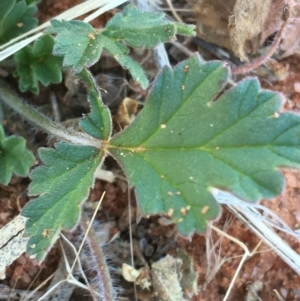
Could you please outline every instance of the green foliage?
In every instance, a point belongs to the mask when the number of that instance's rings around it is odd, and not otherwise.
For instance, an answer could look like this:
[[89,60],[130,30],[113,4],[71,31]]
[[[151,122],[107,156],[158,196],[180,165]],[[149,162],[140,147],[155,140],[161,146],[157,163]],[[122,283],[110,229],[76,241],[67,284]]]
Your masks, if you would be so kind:
[[3,111],[1,101],[0,103],[0,125],[2,123],[3,119]]
[[300,119],[298,115],[287,113],[281,114],[278,118],[276,113],[280,106],[280,96],[273,92],[260,89],[258,81],[251,78],[243,80],[238,85],[219,97],[216,102],[215,99],[228,79],[228,71],[221,62],[213,62],[203,63],[195,56],[175,67],[174,71],[166,69],[159,75],[149,95],[145,106],[141,113],[130,126],[111,140],[110,152],[119,162],[128,176],[131,185],[135,187],[140,207],[143,213],[147,214],[172,212],[172,219],[178,223],[178,230],[185,235],[189,235],[195,230],[199,232],[205,231],[207,221],[218,216],[220,208],[209,191],[210,186],[230,190],[242,199],[253,201],[276,196],[281,192],[283,185],[283,175],[275,169],[279,167],[300,167],[299,137]]
[[177,33],[177,28],[178,24],[182,27],[182,26],[187,29],[183,34],[189,35],[193,35],[195,26],[189,26],[179,23],[174,23],[164,19],[164,13],[153,13],[139,10],[139,9],[133,6],[127,6],[122,13],[119,13],[112,18],[108,23],[102,34],[117,41],[124,41],[129,46],[136,48],[152,48],[161,43],[163,43],[173,39]]
[[63,67],[72,67],[75,73],[79,73],[83,68],[88,67],[96,63],[100,56],[103,49],[103,45],[101,45],[100,34],[89,24],[78,20],[67,21],[52,20],[51,25],[46,31],[53,34],[57,34],[55,45],[53,51],[55,55],[64,57],[63,62]]
[[[51,27],[46,31],[57,35],[54,50],[54,54],[64,57],[63,64],[66,67],[72,67],[75,73],[79,73],[82,69],[90,66],[98,61],[103,49],[107,50],[123,67],[129,70],[135,80],[139,82],[143,89],[147,87],[148,81],[141,67],[128,56],[129,50],[126,46],[151,48],[160,43],[166,42],[174,39],[177,32],[177,23],[169,21],[163,20],[163,14],[157,13],[150,13],[141,11],[134,7],[130,6],[125,8],[123,12],[116,15],[109,21],[107,26],[102,32],[96,30],[89,24],[79,21],[61,21],[55,20],[51,21]],[[179,23],[180,33],[188,35],[193,35],[194,26],[189,26]]]
[[[223,89],[231,74],[221,61],[204,62],[196,55],[178,65],[174,70],[165,67],[155,81],[142,111],[130,126],[112,138],[111,117],[108,108],[103,105],[100,93],[92,76],[86,69],[98,60],[103,50],[108,51],[145,88],[148,82],[142,68],[128,56],[129,47],[154,47],[158,44],[174,39],[176,34],[193,35],[193,27],[164,20],[162,14],[143,12],[133,7],[127,7],[124,11],[113,17],[102,31],[95,30],[88,24],[78,21],[53,21],[48,31],[56,36],[53,53],[63,57],[63,65],[72,69],[86,85],[91,111],[79,124],[86,133],[103,142],[101,148],[58,143],[55,149],[40,149],[40,157],[46,165],[35,169],[31,176],[30,194],[38,197],[24,208],[22,215],[29,218],[26,227],[26,235],[30,236],[28,252],[41,260],[57,238],[61,229],[74,227],[78,220],[81,206],[93,184],[95,169],[100,166],[106,154],[111,154],[122,166],[136,192],[141,211],[146,214],[161,213],[168,214],[174,222],[178,223],[178,230],[185,235],[206,230],[207,222],[219,215],[219,206],[210,192],[211,187],[229,190],[246,201],[256,201],[279,194],[283,186],[283,176],[277,169],[281,167],[299,167],[300,163],[300,117],[290,113],[279,114],[280,96],[276,93],[261,89],[257,79],[247,78],[223,94]],[[19,58],[19,62],[26,61],[30,62],[19,75],[26,71],[30,74],[27,87],[36,91],[43,72],[31,72],[37,60],[31,58],[43,54],[43,63],[50,58],[53,41],[46,36],[31,48],[27,48]]]
[[3,44],[7,42],[11,39],[20,35],[37,26],[38,20],[35,18],[33,16],[36,11],[35,5],[28,5],[25,0],[20,1],[12,0],[1,0],[0,3],[0,44]]
[[30,90],[37,95],[39,92],[39,80],[44,86],[48,86],[51,83],[60,83],[62,80],[62,74],[61,70],[62,66],[62,59],[51,54],[52,53],[54,42],[53,38],[49,35],[45,35],[40,38],[36,40],[33,46],[28,46],[22,49],[16,53],[14,57],[17,63],[17,68],[14,76],[19,76],[19,89],[23,92]]
[[[29,5],[33,3],[37,3],[41,1],[42,0],[26,0],[26,3]],[[21,0],[16,0],[19,1],[23,1]]]
[[190,36],[194,36],[195,34],[194,29],[195,31],[195,27],[192,25],[187,25],[183,23],[177,22],[179,23],[176,23],[177,34],[179,35]]
[[30,168],[34,162],[34,156],[30,151],[26,149],[25,142],[24,138],[15,136],[5,137],[4,128],[0,125],[0,183],[7,185],[10,181],[13,174],[20,176],[27,176]]
[[80,125],[83,130],[90,135],[96,138],[104,140],[108,140],[111,136],[112,128],[111,116],[108,108],[105,106],[103,104],[100,91],[99,91],[91,73],[87,69],[83,69],[79,75],[79,76],[83,81],[86,85],[88,92],[88,100],[90,104],[91,108],[91,112],[80,121]]
[[[43,260],[46,255],[47,250],[54,244],[58,237],[61,229],[70,229],[76,225],[79,217],[82,202],[87,198],[89,188],[93,186],[95,169],[101,164],[105,156],[105,152],[90,146],[79,146],[62,143],[55,145],[56,149],[40,149],[39,154],[41,159],[48,166],[43,166],[35,169],[31,174],[32,181],[29,191],[32,196],[40,195],[39,197],[28,204],[22,211],[22,215],[29,218],[26,228],[26,235],[31,236],[28,246],[28,254],[37,254],[37,260]],[[91,74],[88,70],[84,69],[79,74],[79,76],[87,86],[88,92],[88,97],[91,107],[91,112],[81,120],[80,125],[87,133],[96,138],[105,140],[110,137],[112,128],[111,123],[111,116],[108,108],[103,105],[101,95]]]
[[103,35],[101,38],[104,44],[104,49],[108,51],[120,64],[123,68],[128,69],[132,76],[134,80],[135,80],[140,83],[141,87],[145,89],[148,85],[149,84],[146,76],[143,70],[140,65],[128,56],[128,50],[124,45],[117,41],[112,40],[108,38],[107,38]]
[[81,205],[87,197],[91,186],[93,186],[95,169],[102,163],[103,154],[97,149],[90,146],[79,146],[62,143],[58,143],[55,149],[42,148],[39,152],[40,157],[46,165],[36,168],[31,174],[32,182],[29,188],[29,193],[33,196],[40,195],[39,197],[25,206],[22,211],[22,215],[29,218],[26,225],[26,235],[31,236],[28,245],[28,254],[37,254],[37,260],[43,260],[49,247],[51,247],[58,238],[61,228],[71,229],[77,224],[81,210]]

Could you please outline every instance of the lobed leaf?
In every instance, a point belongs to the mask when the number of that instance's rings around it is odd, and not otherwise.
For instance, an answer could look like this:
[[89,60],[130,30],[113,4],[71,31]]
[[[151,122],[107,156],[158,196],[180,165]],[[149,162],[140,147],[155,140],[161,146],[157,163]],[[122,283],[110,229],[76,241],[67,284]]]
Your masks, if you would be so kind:
[[13,174],[25,177],[29,172],[30,167],[34,164],[34,156],[30,151],[26,149],[25,140],[24,138],[15,136],[5,137],[4,128],[0,125],[0,183],[1,183],[7,186],[11,179]]
[[32,16],[36,13],[36,5],[28,5],[25,0],[20,1],[12,0],[1,0],[0,3],[0,44],[4,44],[13,38],[18,36],[24,33],[37,26],[38,20]]
[[30,195],[34,196],[38,195],[40,196],[27,204],[22,211],[22,216],[29,218],[26,224],[25,236],[30,236],[27,248],[27,253],[32,254],[36,254],[38,260],[43,260],[47,252],[57,239],[62,228],[67,229],[71,229],[77,224],[81,210],[81,205],[87,197],[91,186],[93,186],[95,170],[103,160],[103,154],[96,148],[89,146],[82,146],[60,143],[56,145],[56,149],[48,149],[44,148],[39,150],[40,157],[46,165],[36,168],[31,174],[32,182],[29,188]]
[[51,26],[45,31],[56,35],[56,42],[53,51],[54,54],[58,56],[63,56],[63,67],[72,67],[75,73],[81,72],[83,68],[89,67],[98,61],[103,48],[100,35],[91,25],[84,22],[75,20],[68,21],[51,20]]
[[52,51],[54,44],[53,38],[49,35],[45,35],[35,41],[33,47],[29,46],[26,47],[17,52],[14,57],[17,64],[17,68],[14,75],[19,77],[19,89],[23,92],[30,90],[37,95],[39,92],[39,80],[44,86],[48,86],[51,83],[60,83],[62,80],[62,74],[61,70],[62,66],[62,62],[61,58],[52,55]]
[[263,198],[271,198],[280,193],[283,187],[283,176],[277,169],[281,167],[300,167],[300,116],[290,113],[278,114],[282,100],[277,93],[261,89],[257,80],[250,77],[242,81],[235,87],[215,99],[220,93],[228,78],[229,72],[222,62],[202,62],[197,55],[180,64],[172,71],[166,67],[158,77],[149,95],[143,110],[130,126],[111,139],[108,151],[116,158],[123,168],[136,192],[141,209],[145,214],[162,213],[169,214],[178,224],[179,231],[186,236],[195,230],[199,232],[205,231],[207,221],[217,217],[219,213],[219,207],[209,190],[212,187],[230,190],[241,198],[250,201],[257,201]]
[[153,13],[141,10],[134,6],[128,6],[122,11],[109,20],[105,29],[102,34],[112,39],[119,41],[124,41],[129,46],[136,48],[153,48],[161,43],[167,42],[175,38],[176,30],[176,23],[164,19],[164,13]]
[[128,48],[126,47],[122,44],[116,41],[110,39],[104,36],[102,36],[102,40],[104,48],[117,60],[124,69],[128,69],[128,70],[131,74],[134,80],[135,80],[140,83],[140,84],[143,89],[147,88],[147,87],[149,83],[147,78],[141,66],[136,62],[128,56]]
[[169,41],[175,38],[176,33],[187,35],[194,35],[194,25],[189,26],[181,23],[176,23],[163,19],[164,13],[153,13],[142,11],[133,6],[128,6],[120,13],[111,18],[106,27],[102,32],[96,30],[90,25],[81,21],[61,21],[55,20],[51,21],[51,26],[45,31],[57,35],[54,50],[54,55],[63,56],[63,65],[66,67],[71,67],[75,73],[79,73],[84,69],[96,63],[99,59],[103,49],[107,50],[120,64],[123,68],[128,69],[134,79],[140,83],[141,87],[145,89],[148,85],[148,81],[144,72],[138,63],[129,57],[129,50],[125,45],[137,48],[141,47],[152,48],[161,43]]
[[80,125],[83,130],[90,135],[96,138],[104,140],[108,140],[111,135],[112,127],[111,116],[108,107],[103,104],[100,92],[91,73],[87,69],[83,69],[78,75],[83,81],[86,85],[88,92],[88,100],[90,104],[91,108],[91,112],[87,115],[80,121]]

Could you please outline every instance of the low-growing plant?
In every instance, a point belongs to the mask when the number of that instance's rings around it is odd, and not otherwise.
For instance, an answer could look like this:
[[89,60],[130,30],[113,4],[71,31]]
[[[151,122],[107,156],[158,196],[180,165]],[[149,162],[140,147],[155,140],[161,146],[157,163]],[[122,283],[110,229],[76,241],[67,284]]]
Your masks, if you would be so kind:
[[34,14],[36,11],[36,5],[34,4],[35,0],[31,0],[27,1],[23,0],[2,0],[0,6],[0,44],[4,44],[17,36],[26,32],[33,28],[37,25],[38,21],[34,16]]
[[[18,64],[15,74],[20,77],[20,90],[24,91],[29,89],[38,94],[38,80],[45,85],[61,81],[61,66],[70,68],[86,86],[91,110],[79,123],[83,132],[68,128],[52,121],[19,99],[4,82],[0,82],[0,99],[30,122],[60,140],[53,148],[41,148],[38,155],[44,164],[34,169],[30,174],[29,195],[35,198],[23,208],[21,215],[28,218],[24,234],[29,237],[27,253],[42,261],[59,236],[61,229],[73,229],[79,221],[82,205],[95,181],[94,173],[108,155],[117,160],[135,191],[140,210],[144,214],[164,214],[177,224],[178,232],[187,237],[195,232],[204,233],[207,227],[207,222],[218,217],[220,213],[220,207],[209,189],[213,187],[230,191],[245,201],[254,202],[280,194],[284,184],[283,176],[278,169],[285,167],[295,168],[300,166],[300,117],[296,114],[279,112],[282,102],[281,96],[277,93],[262,89],[256,78],[248,77],[229,89],[224,89],[231,76],[230,68],[220,61],[203,61],[199,55],[195,54],[172,69],[166,67],[158,74],[149,91],[144,107],[136,118],[125,130],[113,135],[111,113],[102,101],[100,91],[88,67],[96,63],[104,49],[113,56],[123,68],[127,69],[144,90],[150,85],[141,66],[129,56],[129,48],[152,48],[159,44],[174,40],[177,34],[193,36],[195,27],[165,20],[163,14],[142,11],[132,6],[127,6],[124,11],[115,15],[102,30],[96,30],[90,25],[80,21],[53,21],[43,37],[14,56]],[[2,126],[0,132],[0,182],[7,185],[13,173],[24,177],[33,163],[33,155],[24,149],[25,141],[21,138],[5,136]]]

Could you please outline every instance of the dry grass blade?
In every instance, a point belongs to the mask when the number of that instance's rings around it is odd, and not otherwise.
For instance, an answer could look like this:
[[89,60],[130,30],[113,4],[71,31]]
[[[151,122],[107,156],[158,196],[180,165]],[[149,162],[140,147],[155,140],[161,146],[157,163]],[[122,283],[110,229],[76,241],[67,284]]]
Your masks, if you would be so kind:
[[[116,7],[128,1],[129,0],[90,0],[82,3],[68,10],[52,19],[57,19],[72,20],[80,16],[98,8],[100,8],[84,19],[85,22],[89,22],[103,13]],[[0,47],[0,62],[37,39],[42,35],[41,31],[46,28],[50,25],[50,21],[48,21],[43,24],[32,30],[12,40],[5,44]],[[34,33],[38,33],[28,38],[26,37]],[[19,41],[24,38],[27,38],[21,41]]]
[[[221,191],[214,188],[210,189],[217,200],[220,204],[225,204],[234,215],[239,219],[265,243],[273,249],[275,253],[283,259],[296,273],[300,275],[300,255],[298,254],[272,230],[271,226],[274,226],[274,223],[270,223],[264,216],[255,208],[259,206],[259,210],[263,208],[263,206],[261,206],[244,202],[231,194],[230,193]],[[295,237],[300,241],[298,232],[290,230],[286,224],[277,217],[278,220],[281,221],[281,227],[275,227]]]
[[226,301],[228,298],[235,282],[240,271],[245,261],[256,253],[257,250],[261,243],[260,243],[256,246],[252,252],[250,252],[246,245],[237,239],[233,237],[225,232],[216,227],[211,224],[210,223],[210,227],[219,234],[234,242],[240,246],[245,252],[239,264],[238,268],[237,268],[233,278],[232,279],[227,291],[223,299],[223,301]]
[[[56,273],[52,275],[38,287],[27,296],[23,301],[27,301],[34,295],[37,290],[43,286],[52,278],[54,279],[50,285],[50,289],[48,289],[46,293],[41,296],[38,300],[52,300],[52,296],[55,294],[63,294],[65,301],[71,296],[72,292],[72,287],[77,286],[89,291],[93,297],[94,300],[100,300],[101,295],[97,292],[92,289],[84,273],[79,259],[79,255],[85,242],[88,232],[87,230],[78,251],[76,249],[70,241],[61,233],[61,238],[64,240],[65,244],[61,244],[62,256],[63,254],[62,260],[65,266],[65,270],[68,272],[66,276],[64,272],[62,275],[55,275]],[[85,281],[86,285],[83,284],[76,279],[73,275],[73,273],[76,263],[78,264],[78,268],[80,272],[81,276]],[[103,193],[101,198],[97,205],[92,218],[89,224],[89,230],[104,197],[105,193]],[[70,256],[73,261],[71,268],[69,262]],[[72,250],[74,254],[70,255],[68,249]],[[65,250],[65,245],[67,246],[66,251]],[[62,284],[65,287],[61,287]]]

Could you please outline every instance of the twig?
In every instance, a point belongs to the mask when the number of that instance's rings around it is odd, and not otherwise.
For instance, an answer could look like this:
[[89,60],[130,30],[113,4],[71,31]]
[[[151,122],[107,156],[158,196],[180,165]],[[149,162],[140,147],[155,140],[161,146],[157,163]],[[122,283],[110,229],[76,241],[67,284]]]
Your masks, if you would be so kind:
[[285,301],[281,296],[275,288],[273,291],[274,292],[276,296],[279,301]]
[[[80,260],[77,260],[78,266],[78,270],[80,273],[86,284],[85,285],[77,280],[72,273],[73,271],[73,267],[71,268],[69,264],[69,260],[75,260],[79,253],[71,242],[61,233],[61,238],[60,242],[62,254],[61,262],[65,265],[65,270],[56,271],[56,272],[49,277],[46,281],[52,278],[52,281],[46,291],[37,301],[46,300],[52,300],[52,296],[58,293],[64,300],[69,300],[68,295],[72,294],[72,287],[76,286],[81,288],[90,292],[92,296],[94,301],[103,296],[96,291],[92,289],[83,271]],[[27,301],[30,299],[29,295],[22,301]],[[39,285],[34,291],[38,290],[40,286]],[[70,252],[71,249],[74,252]],[[73,266],[76,264],[73,262]],[[59,266],[62,264],[60,262]],[[68,273],[66,275],[65,271]]]
[[38,299],[39,301],[42,300],[43,294],[43,292],[38,291],[49,282],[48,281],[52,279],[54,275],[55,274],[52,274],[37,287],[32,291],[30,292],[27,291],[27,293],[24,299],[20,299],[23,301],[28,301],[32,298],[36,298],[34,297],[37,295],[35,294],[40,292],[41,293]]
[[190,56],[194,55],[194,53],[188,49],[188,48],[181,44],[175,41],[171,41],[170,43],[179,49],[185,54],[188,56]]
[[250,252],[246,245],[234,237],[216,227],[211,224],[210,223],[210,227],[219,234],[225,237],[239,245],[240,247],[244,249],[245,252],[239,264],[233,277],[226,293],[224,297],[223,301],[226,301],[228,298],[232,288],[239,273],[243,265],[247,258],[253,256],[255,253],[258,247],[260,246],[261,242],[256,246],[252,252]]
[[167,3],[170,9],[170,10],[172,13],[175,19],[179,22],[183,23],[182,19],[180,17],[177,13],[171,1],[172,0],[166,0]]
[[[219,237],[215,243],[214,242],[211,234],[211,230],[207,236],[206,237],[206,248],[207,268],[205,278],[205,286],[209,284],[209,283],[215,276],[224,263],[229,259],[227,256],[221,258],[221,247],[223,239],[223,236]],[[223,231],[226,232],[233,218],[231,218],[226,220],[224,224]],[[217,246],[219,246],[218,254],[217,255],[215,251],[217,247]],[[213,256],[213,260],[211,260],[211,256]]]

